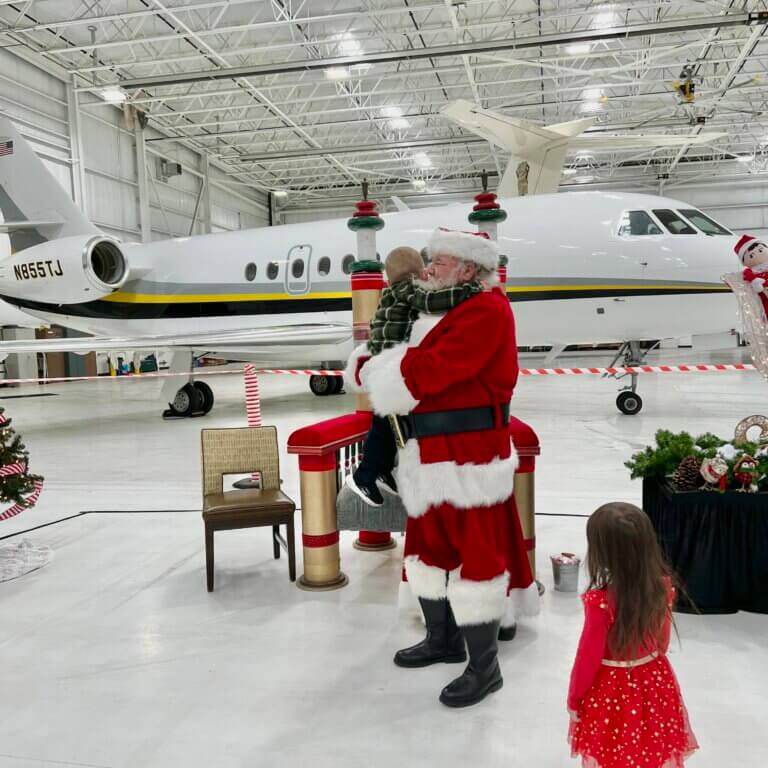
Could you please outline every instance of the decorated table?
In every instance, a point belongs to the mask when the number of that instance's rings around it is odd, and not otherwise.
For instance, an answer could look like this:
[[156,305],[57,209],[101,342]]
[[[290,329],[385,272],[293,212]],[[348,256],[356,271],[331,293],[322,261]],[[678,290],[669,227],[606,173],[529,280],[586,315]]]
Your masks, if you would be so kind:
[[[678,603],[678,610],[706,613],[732,613],[741,610],[768,614],[768,417],[752,416],[739,423],[730,442],[709,433],[695,438],[684,432],[677,434],[661,429],[656,435],[656,444],[636,453],[627,464],[633,477],[643,477],[643,507],[652,522],[662,549],[684,588]],[[748,434],[754,427],[760,431],[751,441]]]
[[[692,601],[700,613],[731,613],[742,610],[768,614],[768,493],[747,493],[729,490],[722,493],[710,490],[678,491],[670,480],[646,477],[643,482],[643,507],[653,524],[665,555],[684,585]],[[693,610],[682,594],[677,606],[679,610]]]

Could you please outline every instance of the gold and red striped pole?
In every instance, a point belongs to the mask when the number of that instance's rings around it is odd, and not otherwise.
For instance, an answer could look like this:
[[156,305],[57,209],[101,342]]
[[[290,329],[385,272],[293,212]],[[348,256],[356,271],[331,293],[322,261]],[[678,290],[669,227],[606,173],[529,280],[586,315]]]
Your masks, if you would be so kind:
[[[376,203],[367,199],[368,188],[367,181],[363,181],[363,199],[357,203],[355,212],[348,222],[348,228],[357,233],[358,261],[353,265],[351,277],[353,322],[353,336],[356,346],[368,342],[370,330],[370,323],[377,309],[382,291],[385,286],[382,263],[376,259],[376,232],[385,226],[376,209]],[[396,544],[389,532],[361,531],[353,546],[358,549],[368,551],[376,551],[394,548]],[[369,413],[372,409],[366,394],[362,393],[356,395],[357,411]]]

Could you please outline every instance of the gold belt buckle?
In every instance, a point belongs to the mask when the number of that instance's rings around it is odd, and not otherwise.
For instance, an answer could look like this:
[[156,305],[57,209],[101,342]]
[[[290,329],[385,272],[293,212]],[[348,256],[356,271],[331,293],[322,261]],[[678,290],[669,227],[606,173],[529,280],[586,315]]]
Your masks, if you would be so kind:
[[397,416],[389,414],[387,417],[391,427],[398,449],[405,449],[405,439],[400,426]]

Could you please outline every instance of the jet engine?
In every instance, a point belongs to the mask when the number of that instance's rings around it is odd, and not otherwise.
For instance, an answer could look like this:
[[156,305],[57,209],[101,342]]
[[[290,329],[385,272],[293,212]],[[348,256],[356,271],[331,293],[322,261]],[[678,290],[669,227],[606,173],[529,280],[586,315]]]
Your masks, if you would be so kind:
[[100,235],[72,236],[46,242],[20,251],[0,264],[0,295],[59,305],[84,303],[103,298],[120,289],[129,278],[129,266],[120,242],[110,237]]

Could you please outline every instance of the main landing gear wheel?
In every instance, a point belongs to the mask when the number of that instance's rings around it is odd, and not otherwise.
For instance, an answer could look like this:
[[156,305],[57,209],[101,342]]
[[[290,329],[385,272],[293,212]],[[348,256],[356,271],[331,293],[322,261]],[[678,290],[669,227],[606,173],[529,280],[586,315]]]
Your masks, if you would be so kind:
[[325,396],[337,393],[335,380],[340,377],[317,375],[312,375],[309,382],[310,390],[317,396]]
[[189,383],[178,390],[173,400],[169,405],[170,411],[172,416],[181,417],[188,417],[196,413],[204,410],[204,396],[202,391],[194,384]]
[[203,415],[207,415],[212,410],[214,403],[214,395],[213,391],[207,383],[203,381],[196,381],[192,383],[202,397],[202,411]]
[[636,392],[628,391],[622,391],[617,397],[616,404],[618,409],[625,415],[636,415],[642,409],[643,403],[642,399]]
[[331,379],[332,385],[332,389],[330,394],[340,394],[343,389],[344,381],[342,376],[332,376]]

